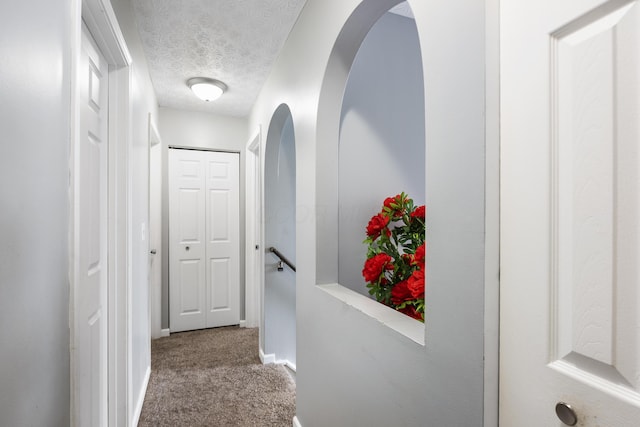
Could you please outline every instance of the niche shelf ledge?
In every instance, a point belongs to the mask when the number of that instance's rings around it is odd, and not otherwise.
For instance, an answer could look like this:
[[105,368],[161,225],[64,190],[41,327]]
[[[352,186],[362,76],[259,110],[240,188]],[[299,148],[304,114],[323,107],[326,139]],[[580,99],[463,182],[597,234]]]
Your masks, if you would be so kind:
[[337,283],[317,285],[320,289],[351,307],[378,321],[389,328],[403,335],[418,344],[424,346],[425,344],[425,329],[424,324],[403,314],[372,299],[358,293]]

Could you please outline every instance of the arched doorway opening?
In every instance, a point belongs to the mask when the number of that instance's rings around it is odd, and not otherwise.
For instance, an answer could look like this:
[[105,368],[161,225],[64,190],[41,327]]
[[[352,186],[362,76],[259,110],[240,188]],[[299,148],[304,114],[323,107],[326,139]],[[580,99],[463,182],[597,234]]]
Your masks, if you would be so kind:
[[276,110],[272,118],[267,135],[265,153],[264,203],[265,213],[265,248],[263,316],[263,329],[261,333],[261,346],[264,362],[284,363],[295,371],[296,359],[296,275],[294,268],[296,257],[296,182],[295,139],[293,121],[290,109],[283,103]]

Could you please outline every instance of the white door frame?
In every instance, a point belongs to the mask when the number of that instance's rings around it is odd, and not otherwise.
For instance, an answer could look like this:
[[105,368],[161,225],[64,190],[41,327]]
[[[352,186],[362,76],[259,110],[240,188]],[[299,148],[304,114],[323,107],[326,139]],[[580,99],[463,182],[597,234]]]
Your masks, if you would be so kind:
[[263,215],[262,182],[261,127],[257,131],[247,144],[246,153],[246,197],[245,202],[246,210],[245,235],[245,327],[251,328],[258,327],[262,330],[263,323],[261,313],[263,271],[263,250],[262,221]]
[[[158,206],[152,206],[152,191],[153,189],[160,199],[156,204],[162,206],[162,179],[161,164],[158,167],[152,166],[152,150],[158,150],[161,161],[162,154],[161,139],[156,124],[150,112],[148,118],[148,138],[149,174],[148,178],[149,214],[148,222],[149,226],[149,244],[153,245],[150,250],[155,251],[155,255],[150,253],[150,258],[153,257],[154,269],[160,266],[160,274],[156,279],[156,283],[150,282],[149,304],[150,310],[149,326],[151,339],[161,338],[162,284],[162,261],[163,257],[162,244],[162,214],[161,209],[157,216],[152,216],[152,209]],[[149,278],[154,277],[150,271]],[[158,177],[153,171],[159,172]],[[152,220],[152,218],[159,221]]]
[[75,369],[75,347],[79,345],[76,324],[77,270],[79,258],[74,246],[79,224],[75,212],[75,201],[76,157],[80,140],[80,105],[78,101],[80,80],[79,65],[81,50],[81,28],[84,21],[109,65],[109,91],[108,208],[108,361],[107,365],[108,397],[108,424],[112,426],[129,425],[128,409],[131,392],[129,379],[131,370],[130,343],[131,332],[129,283],[130,271],[128,238],[130,231],[129,199],[131,184],[128,171],[130,134],[129,124],[130,102],[130,76],[132,59],[110,2],[106,0],[73,0],[73,27],[71,37],[71,66],[72,86],[71,91],[70,186],[69,248],[70,304],[71,420],[72,425],[76,425],[79,409],[77,405],[78,393]]
[[484,427],[498,426],[499,410],[499,321],[500,283],[499,279],[500,263],[500,73],[500,42],[499,38],[500,0],[486,0],[485,51],[485,195],[485,270],[484,274],[485,294],[484,317]]

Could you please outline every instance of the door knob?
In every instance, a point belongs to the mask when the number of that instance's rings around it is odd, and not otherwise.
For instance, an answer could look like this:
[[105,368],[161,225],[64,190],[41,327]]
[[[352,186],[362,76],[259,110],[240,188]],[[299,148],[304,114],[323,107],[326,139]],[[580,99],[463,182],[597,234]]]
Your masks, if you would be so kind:
[[152,249],[151,251],[150,249],[150,253],[153,255],[155,255],[157,253],[156,249]]
[[566,425],[571,426],[575,426],[578,420],[575,412],[573,408],[568,404],[563,402],[558,402],[555,408],[556,413],[559,419]]
[[189,251],[190,249],[189,245],[188,247],[187,245],[185,248],[186,251]]

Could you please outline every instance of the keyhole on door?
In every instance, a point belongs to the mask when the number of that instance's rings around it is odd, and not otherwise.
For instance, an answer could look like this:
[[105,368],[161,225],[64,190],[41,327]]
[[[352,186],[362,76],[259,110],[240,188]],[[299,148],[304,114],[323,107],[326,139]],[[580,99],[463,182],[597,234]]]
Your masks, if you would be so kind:
[[187,245],[185,248],[186,251],[189,251],[190,249],[189,245],[188,247]]

